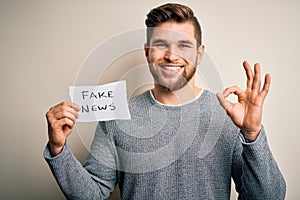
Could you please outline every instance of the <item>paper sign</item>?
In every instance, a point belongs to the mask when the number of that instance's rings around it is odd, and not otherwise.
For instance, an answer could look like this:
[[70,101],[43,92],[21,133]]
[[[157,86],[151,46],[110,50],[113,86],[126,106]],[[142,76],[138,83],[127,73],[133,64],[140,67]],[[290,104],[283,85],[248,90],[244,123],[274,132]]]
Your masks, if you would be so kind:
[[79,114],[78,122],[85,122],[104,121],[116,119],[131,119],[128,107],[126,91],[126,83],[127,82],[123,81],[116,82],[97,86],[70,86],[69,89],[70,98],[75,104],[79,105],[81,109],[78,114]]

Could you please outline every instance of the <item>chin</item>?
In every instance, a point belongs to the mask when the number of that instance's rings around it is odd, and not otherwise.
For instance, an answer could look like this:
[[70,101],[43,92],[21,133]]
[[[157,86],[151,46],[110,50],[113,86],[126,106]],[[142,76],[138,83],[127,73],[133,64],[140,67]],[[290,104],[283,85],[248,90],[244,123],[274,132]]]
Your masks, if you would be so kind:
[[172,82],[172,84],[170,80],[170,82],[167,82],[156,80],[156,84],[160,85],[160,86],[169,90],[170,91],[174,91],[178,90],[182,88],[188,84],[188,80],[186,79],[183,80],[183,77],[182,80],[177,80],[176,82]]

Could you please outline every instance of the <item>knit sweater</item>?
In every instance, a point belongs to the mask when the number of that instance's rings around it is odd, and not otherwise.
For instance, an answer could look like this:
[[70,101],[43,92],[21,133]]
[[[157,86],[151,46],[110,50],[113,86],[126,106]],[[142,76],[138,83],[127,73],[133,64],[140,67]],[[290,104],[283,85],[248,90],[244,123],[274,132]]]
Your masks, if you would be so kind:
[[51,157],[48,146],[44,149],[44,156],[65,196],[69,199],[107,199],[118,182],[122,199],[178,199],[182,200],[203,199],[230,199],[231,183],[231,178],[233,179],[240,199],[250,199],[277,200],[284,199],[286,188],[285,182],[268,146],[266,135],[263,127],[256,141],[250,143],[246,143],[240,131],[233,123],[219,103],[214,93],[204,90],[201,96],[190,102],[179,106],[168,106],[158,103],[152,96],[150,90],[131,99],[129,105],[132,120],[115,120],[99,123],[96,130],[90,153],[84,165],[78,162],[67,144],[59,155]]

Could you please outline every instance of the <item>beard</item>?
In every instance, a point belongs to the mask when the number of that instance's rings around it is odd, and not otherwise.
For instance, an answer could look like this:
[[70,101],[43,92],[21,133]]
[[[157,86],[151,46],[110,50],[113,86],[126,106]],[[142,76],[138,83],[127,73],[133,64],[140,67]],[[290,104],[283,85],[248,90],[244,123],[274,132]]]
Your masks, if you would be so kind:
[[196,65],[192,66],[187,67],[189,68],[184,67],[183,72],[182,74],[178,74],[176,77],[172,78],[168,78],[163,76],[157,68],[156,70],[153,63],[152,63],[150,64],[149,65],[150,71],[153,77],[156,84],[158,84],[163,87],[168,89],[170,91],[175,91],[180,89],[187,85],[188,83],[192,78],[195,74],[196,70]]

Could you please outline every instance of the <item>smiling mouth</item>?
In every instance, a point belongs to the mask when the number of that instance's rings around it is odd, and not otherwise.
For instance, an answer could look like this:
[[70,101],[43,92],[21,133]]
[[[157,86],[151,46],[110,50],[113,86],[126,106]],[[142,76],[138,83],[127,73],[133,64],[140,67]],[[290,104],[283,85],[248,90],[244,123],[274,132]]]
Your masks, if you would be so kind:
[[172,72],[179,72],[183,67],[183,65],[175,65],[163,64],[159,64],[160,67],[165,70]]

